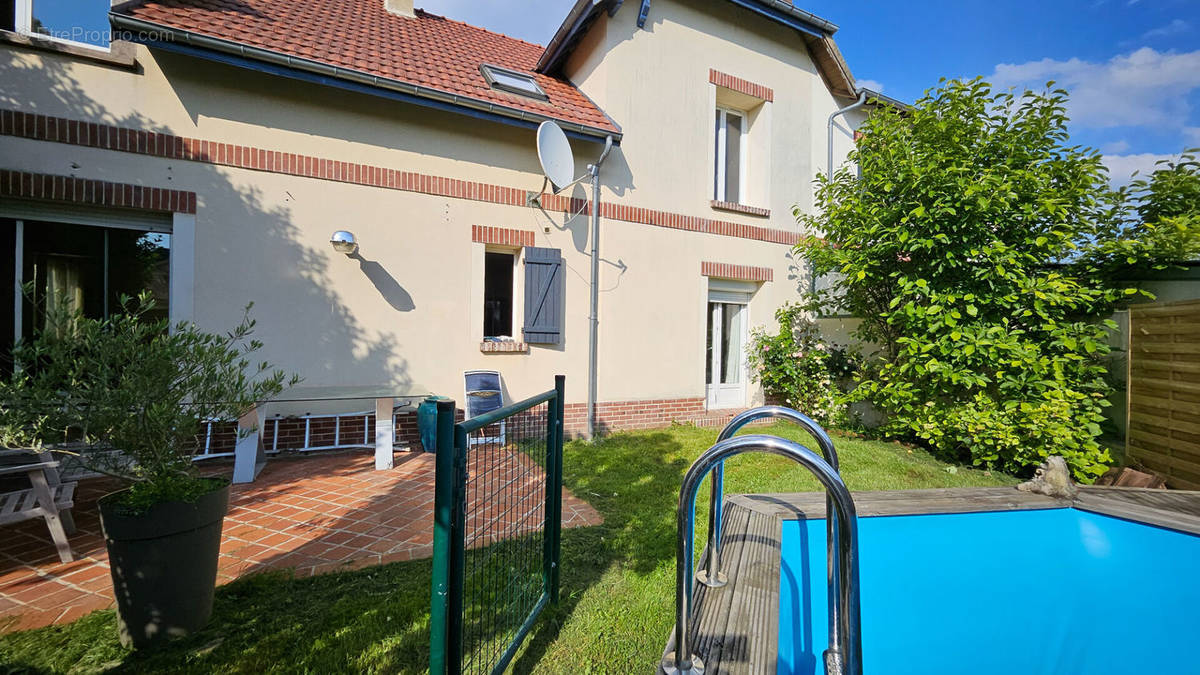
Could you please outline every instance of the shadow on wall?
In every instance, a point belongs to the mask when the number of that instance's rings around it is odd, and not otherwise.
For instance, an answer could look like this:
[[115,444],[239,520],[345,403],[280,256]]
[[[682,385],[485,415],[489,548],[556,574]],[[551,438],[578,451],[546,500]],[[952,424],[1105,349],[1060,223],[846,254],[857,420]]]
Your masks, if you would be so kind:
[[379,262],[366,259],[356,252],[349,257],[357,261],[360,269],[390,306],[397,311],[406,312],[415,310],[415,304],[411,296]]
[[805,260],[798,255],[794,249],[790,249],[785,253],[785,257],[788,261],[787,279],[795,284],[795,289],[797,293],[803,296],[809,292],[812,283],[811,276],[811,268]]
[[[282,195],[266,195],[259,186],[239,184],[233,179],[243,172],[205,164],[43,142],[38,147],[55,160],[44,172],[192,191],[197,194],[195,284],[207,290],[195,303],[196,321],[204,330],[221,331],[236,323],[247,303],[255,302],[256,337],[264,343],[262,357],[287,370],[299,373],[308,385],[344,384],[389,386],[401,391],[413,387],[401,346],[392,333],[370,333],[340,297],[329,276],[330,252],[306,245],[294,220],[294,200],[286,189]],[[6,49],[0,52],[0,107],[163,133],[174,131],[136,112],[118,116],[87,94],[64,61],[51,57],[26,59],[22,53]],[[390,305],[398,311],[409,311],[416,305],[412,298],[380,264],[360,259],[360,267]],[[129,165],[137,165],[136,175],[129,175]],[[305,179],[295,178],[294,185],[302,186]]]

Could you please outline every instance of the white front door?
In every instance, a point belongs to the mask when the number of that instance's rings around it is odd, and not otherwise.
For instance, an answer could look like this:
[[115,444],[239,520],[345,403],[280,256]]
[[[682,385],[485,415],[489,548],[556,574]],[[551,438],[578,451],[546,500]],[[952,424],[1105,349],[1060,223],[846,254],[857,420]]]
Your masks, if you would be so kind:
[[706,370],[707,408],[729,408],[744,407],[746,399],[746,378],[745,347],[747,336],[747,304],[750,298],[747,294],[711,291],[707,305]]

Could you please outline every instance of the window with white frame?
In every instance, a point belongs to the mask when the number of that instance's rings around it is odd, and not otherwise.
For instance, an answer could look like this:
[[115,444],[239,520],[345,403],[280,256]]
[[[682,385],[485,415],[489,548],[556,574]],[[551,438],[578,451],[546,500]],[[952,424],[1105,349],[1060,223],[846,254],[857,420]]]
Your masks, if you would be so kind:
[[747,141],[747,121],[744,113],[730,109],[718,107],[716,111],[715,142],[714,199],[721,202],[742,203],[744,194]]
[[0,10],[0,27],[22,34],[49,39],[73,45],[108,51],[112,35],[108,19],[109,0],[0,0],[3,4]]

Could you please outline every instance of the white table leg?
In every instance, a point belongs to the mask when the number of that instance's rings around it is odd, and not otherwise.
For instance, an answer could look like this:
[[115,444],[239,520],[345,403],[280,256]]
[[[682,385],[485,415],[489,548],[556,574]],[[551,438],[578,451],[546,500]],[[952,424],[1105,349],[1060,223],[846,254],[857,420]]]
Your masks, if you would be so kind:
[[250,483],[254,480],[265,465],[265,451],[262,441],[262,434],[266,419],[266,410],[260,406],[256,406],[244,414],[238,421],[239,435],[235,447],[235,461],[232,483]]
[[393,446],[394,436],[393,413],[393,398],[377,398],[375,408],[376,415],[375,466],[377,470],[393,468]]

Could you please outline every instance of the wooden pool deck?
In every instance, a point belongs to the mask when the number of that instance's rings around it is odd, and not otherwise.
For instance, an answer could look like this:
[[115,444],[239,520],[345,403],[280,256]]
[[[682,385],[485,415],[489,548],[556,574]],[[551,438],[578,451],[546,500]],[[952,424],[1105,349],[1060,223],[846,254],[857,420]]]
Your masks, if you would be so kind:
[[[705,665],[705,675],[727,674],[736,675],[775,674],[777,658],[781,536],[782,520],[825,518],[825,493],[727,495],[722,530],[723,569],[730,582],[718,590],[695,583],[693,616],[689,628],[690,643]],[[859,517],[1074,508],[1200,535],[1200,492],[1108,487],[1083,487],[1075,500],[1062,500],[1024,492],[1009,487],[860,492],[853,495]],[[673,630],[663,654],[674,651]]]

